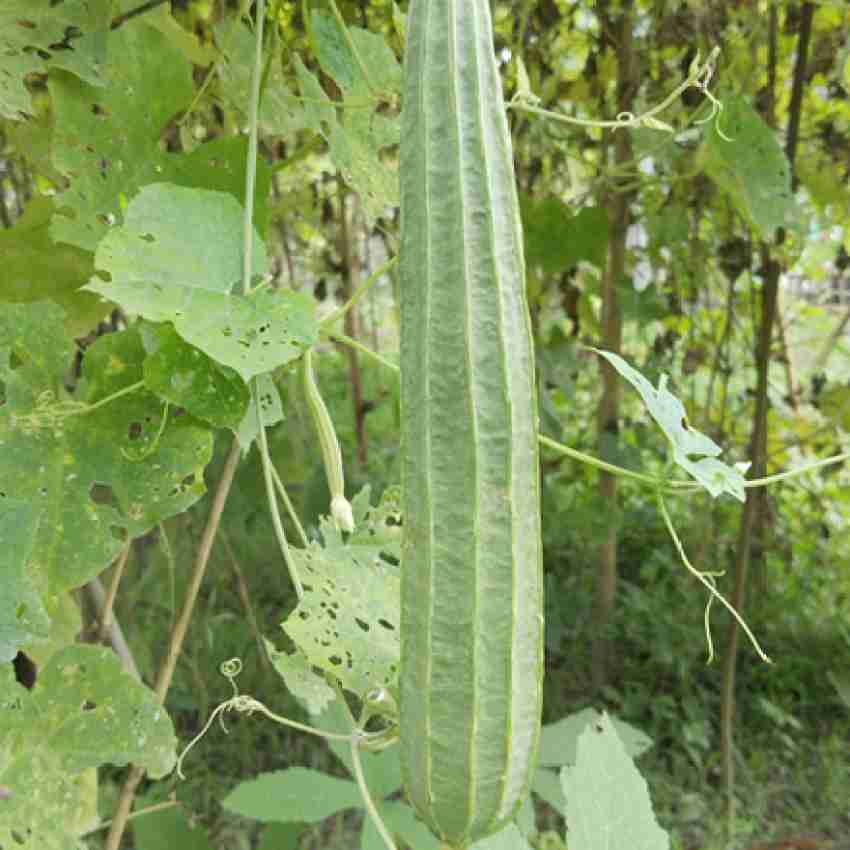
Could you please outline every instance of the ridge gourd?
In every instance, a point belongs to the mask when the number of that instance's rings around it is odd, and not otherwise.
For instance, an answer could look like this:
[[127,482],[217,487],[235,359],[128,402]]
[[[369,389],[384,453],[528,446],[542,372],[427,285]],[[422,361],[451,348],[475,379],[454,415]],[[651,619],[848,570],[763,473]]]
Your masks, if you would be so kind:
[[543,603],[534,355],[526,297],[522,238],[510,140],[493,44],[489,0],[411,0],[408,16],[401,150],[401,288],[402,472],[404,503],[404,548],[402,578],[400,720],[403,773],[408,796],[420,816],[448,848],[463,848],[504,826],[527,795],[540,729],[543,659]]

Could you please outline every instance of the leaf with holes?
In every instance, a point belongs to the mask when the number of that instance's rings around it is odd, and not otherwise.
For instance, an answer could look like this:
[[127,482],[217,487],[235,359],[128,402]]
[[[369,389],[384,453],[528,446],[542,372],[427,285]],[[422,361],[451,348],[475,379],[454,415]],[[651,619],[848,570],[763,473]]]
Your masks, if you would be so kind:
[[[242,208],[230,194],[155,183],[144,188],[128,206],[125,223],[104,237],[96,252],[96,267],[110,273],[111,281],[95,279],[85,288],[120,303],[126,310],[155,322],[170,321],[182,338],[223,365],[235,370],[245,381],[293,360],[318,339],[313,300],[300,293],[259,288],[247,297],[230,293],[242,274]],[[257,275],[264,275],[267,267],[264,245],[254,234],[254,268]]]
[[54,166],[69,178],[71,186],[57,197],[57,208],[67,208],[68,216],[54,218],[50,233],[55,240],[93,250],[113,221],[120,222],[125,201],[142,186],[158,180],[167,180],[173,159],[160,146],[160,136],[167,122],[190,101],[194,92],[191,66],[164,35],[140,22],[115,30],[109,37],[110,52],[121,59],[108,65],[105,88],[94,88],[67,74],[53,74],[49,81],[54,113],[52,152]]
[[332,702],[336,699],[336,693],[321,676],[314,672],[309,662],[301,652],[297,651],[290,653],[280,651],[269,641],[265,639],[265,645],[268,656],[275,669],[283,679],[287,688],[307,709],[312,714],[319,714]]
[[39,517],[35,505],[8,497],[5,493],[0,492],[0,662],[12,661],[21,646],[46,638],[49,631],[49,617],[41,599],[35,575],[26,569],[35,543]]
[[51,68],[67,69],[92,85],[103,85],[102,66],[105,58],[106,34],[111,4],[108,0],[72,0],[59,4],[52,0],[5,0],[0,5],[0,117],[16,120],[35,112],[30,93],[24,83],[24,78],[33,73],[45,73]]
[[[153,779],[164,776],[174,767],[176,740],[170,718],[149,690],[124,671],[112,651],[102,648],[75,644],[55,654],[40,674],[31,692],[11,681],[0,680],[3,697],[0,706],[0,783],[12,790],[0,809],[0,846],[28,850],[66,850],[85,846],[73,833],[81,792],[81,771],[107,763],[122,765],[132,762],[146,769]],[[4,679],[12,679],[4,669]]]
[[245,415],[250,399],[249,387],[233,370],[220,365],[196,348],[183,340],[169,323],[147,324],[142,328],[142,337],[148,354],[143,367],[145,384],[150,391],[173,404],[185,409],[194,416],[217,427],[226,427],[235,431]]
[[362,697],[370,688],[387,687],[396,693],[399,658],[399,539],[389,543],[385,538],[386,530],[381,528],[383,511],[375,509],[346,542],[328,518],[322,519],[321,530],[326,543],[313,542],[307,549],[292,549],[292,555],[304,586],[304,597],[282,625],[288,636],[293,640],[310,664],[336,677],[344,688]]
[[334,103],[327,98],[315,77],[300,61],[295,65],[303,97],[317,102],[305,107],[306,124],[325,137],[333,160],[343,177],[360,196],[367,215],[373,220],[398,203],[398,185],[397,166],[388,150],[398,145],[400,138],[400,124],[397,113],[402,78],[400,64],[383,38],[360,28],[350,26],[345,33],[333,17],[314,10],[309,21],[321,69],[332,78],[343,94],[341,115],[338,119]]
[[[223,55],[216,68],[222,95],[243,121],[247,119],[250,100],[250,86],[255,47],[254,35],[238,19],[220,22],[215,28],[215,37]],[[288,137],[307,126],[304,110],[287,84],[279,58],[275,56],[269,64],[261,94],[258,118],[258,126],[263,133],[274,136]]]
[[[276,425],[285,418],[279,392],[271,375],[267,373],[256,376],[256,388],[257,398],[263,423],[266,428]],[[246,455],[258,433],[258,421],[256,407],[252,400],[237,430],[238,439],[243,451],[243,456]]]
[[[58,390],[70,364],[73,348],[63,329],[64,313],[47,301],[24,305],[9,305],[0,315],[0,379],[6,386],[6,404],[0,407],[0,490],[10,498],[32,504],[41,515],[29,563],[33,576],[39,575],[52,595],[77,587],[94,577],[117,555],[125,539],[145,532],[162,520],[187,509],[204,494],[203,470],[212,455],[212,433],[191,417],[173,410],[163,424],[164,403],[142,386],[145,353],[138,331],[130,330],[101,337],[86,352],[80,393],[74,398],[45,396]],[[138,384],[137,388],[110,401],[109,397]],[[90,411],[79,405],[104,403]]]

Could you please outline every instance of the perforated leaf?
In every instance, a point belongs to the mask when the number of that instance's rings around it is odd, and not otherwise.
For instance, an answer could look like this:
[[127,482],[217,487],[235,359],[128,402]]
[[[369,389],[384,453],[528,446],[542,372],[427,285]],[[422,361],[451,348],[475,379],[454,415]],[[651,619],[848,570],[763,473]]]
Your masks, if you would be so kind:
[[[308,126],[323,134],[328,144],[332,159],[344,178],[360,196],[367,215],[373,220],[398,203],[398,185],[397,166],[387,149],[397,145],[401,137],[397,109],[401,88],[401,68],[394,54],[382,37],[356,27],[348,27],[345,33],[336,20],[328,14],[314,10],[310,20],[310,28],[322,70],[332,78],[343,94],[339,117],[314,76],[299,61],[296,70],[303,97],[318,102],[304,106]],[[388,105],[396,110],[396,115],[386,109]]]
[[382,510],[377,510],[358,526],[350,541],[346,541],[326,517],[321,526],[325,544],[313,543],[306,549],[293,549],[292,554],[304,587],[304,596],[282,627],[312,665],[335,676],[345,688],[361,696],[372,688],[382,686],[396,689],[399,660],[399,598],[398,543],[384,540],[387,530]]
[[715,126],[707,133],[706,150],[706,164],[708,172],[731,196],[741,212],[752,220],[766,237],[777,227],[796,227],[797,210],[792,191],[790,167],[774,132],[769,128],[746,100],[737,94],[723,99],[724,108],[720,118],[720,126],[727,139],[722,138]]
[[[70,362],[72,343],[64,334],[62,310],[48,301],[8,306],[0,315],[0,379],[6,384],[6,404],[0,407],[0,488],[9,498],[30,503],[41,515],[29,567],[45,577],[51,594],[79,586],[96,575],[117,555],[126,536],[140,535],[161,520],[187,509],[204,493],[203,469],[212,454],[211,433],[190,417],[170,415],[159,437],[164,403],[142,387],[106,403],[107,397],[142,381],[142,365],[145,355],[138,333],[132,330],[102,337],[86,351],[83,386],[74,399],[63,398],[62,381]],[[70,400],[78,404],[105,401],[102,407],[86,412],[67,408]]]
[[[106,34],[110,4],[107,0],[68,0],[58,5],[50,0],[0,0],[0,116],[14,120],[34,112],[30,94],[24,83],[24,77],[31,73],[46,73],[51,67],[67,69],[92,84],[102,84],[102,64],[105,58]],[[74,37],[66,39],[66,32],[74,33]]]
[[[270,427],[282,421],[284,417],[280,394],[270,374],[262,374],[256,377],[256,392],[263,422],[265,427]],[[258,420],[255,406],[252,400],[240,424],[237,433],[240,445],[245,456],[256,438],[258,431]]]
[[621,740],[606,714],[601,719],[587,726],[579,738],[576,765],[562,769],[561,780],[566,803],[566,816],[570,850],[669,850],[669,836],[656,822],[645,781],[625,751]]
[[666,389],[666,375],[662,375],[657,389],[639,372],[616,354],[592,348],[604,358],[638,391],[652,416],[661,428],[672,445],[674,461],[689,473],[714,497],[726,492],[743,502],[745,498],[745,480],[739,469],[719,461],[716,456],[721,453],[721,448],[704,434],[689,426],[683,404]]
[[247,411],[250,397],[248,386],[233,370],[220,365],[196,348],[183,340],[169,324],[149,325],[143,329],[143,338],[148,355],[143,366],[145,384],[148,389],[175,405],[185,408],[192,415],[217,427],[227,427],[235,431]]
[[0,662],[12,661],[21,646],[46,637],[49,630],[49,618],[41,599],[36,575],[26,569],[34,547],[39,518],[35,506],[29,503],[9,498],[5,493],[0,492]]
[[55,240],[93,250],[112,223],[120,223],[124,204],[142,185],[167,179],[172,160],[160,146],[160,135],[167,122],[191,100],[194,91],[191,65],[163,34],[140,21],[114,31],[109,38],[110,54],[121,58],[108,65],[105,88],[94,88],[67,74],[52,74],[49,85],[55,114],[53,148],[53,164],[71,180],[71,187],[57,197],[57,208],[67,207],[68,216],[54,218],[50,233]]
[[283,679],[289,692],[303,703],[311,714],[320,714],[336,697],[336,693],[321,676],[314,672],[308,661],[302,653],[298,652],[289,653],[277,650],[271,641],[265,640],[266,650],[274,667]]
[[[223,96],[244,120],[247,116],[250,99],[250,84],[255,52],[255,37],[240,19],[221,22],[215,29],[216,40],[224,56],[216,66]],[[259,107],[258,126],[262,132],[275,136],[290,136],[307,125],[304,110],[284,79],[280,57],[276,56],[271,59],[262,89]]]
[[[86,288],[118,302],[128,311],[156,322],[170,321],[182,338],[223,365],[235,370],[244,381],[289,362],[317,340],[317,327],[312,299],[299,293],[258,287],[249,297],[229,293],[242,276],[242,209],[230,194],[155,183],[144,188],[128,206],[125,223],[108,234],[97,248],[96,266],[110,273],[111,281],[94,279]],[[266,272],[266,255],[261,241],[255,236],[252,264],[257,276]]]
[[81,771],[107,763],[121,765],[131,762],[144,766],[154,779],[168,773],[174,764],[176,741],[170,719],[149,690],[126,673],[113,653],[105,648],[74,644],[56,653],[41,672],[32,691],[4,680],[0,708],[0,782],[13,792],[0,809],[0,846],[25,850],[62,850],[85,847],[69,830],[75,821],[85,788],[81,783]]

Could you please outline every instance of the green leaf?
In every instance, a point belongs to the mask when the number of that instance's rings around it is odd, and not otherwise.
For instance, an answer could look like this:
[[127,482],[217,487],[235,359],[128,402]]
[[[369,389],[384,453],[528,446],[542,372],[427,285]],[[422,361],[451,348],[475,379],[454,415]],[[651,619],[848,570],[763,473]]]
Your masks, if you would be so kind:
[[570,850],[669,850],[669,836],[658,825],[653,812],[646,783],[625,751],[621,740],[606,714],[599,721],[587,726],[579,738],[576,765],[562,769],[561,780],[566,801],[566,819]]
[[565,801],[559,778],[554,771],[544,767],[538,767],[533,775],[531,789],[537,795],[557,812],[563,815],[565,811]]
[[518,828],[515,823],[509,823],[506,827],[495,834],[485,839],[475,842],[472,846],[472,850],[530,850],[530,846]]
[[709,174],[732,198],[738,209],[758,226],[764,236],[770,236],[776,227],[797,227],[797,208],[791,188],[791,170],[774,132],[769,128],[746,100],[741,95],[732,95],[723,99],[724,108],[719,118],[721,130],[731,141],[723,138],[714,125],[706,135],[706,167]]
[[[241,230],[242,214],[238,203],[228,194],[155,183],[144,188],[128,206],[125,224],[109,233],[97,248],[96,266],[110,273],[111,281],[94,280],[85,288],[115,300],[128,311],[155,322],[170,321],[181,337],[223,365],[235,370],[244,381],[291,361],[318,338],[313,301],[303,294],[259,287],[248,298],[229,293],[242,274]],[[256,273],[261,276],[267,270],[264,247],[255,234],[254,251]]]
[[[441,844],[407,804],[396,802],[384,802],[377,805],[380,814],[391,834],[401,837],[405,845],[418,850],[439,850]],[[386,845],[369,817],[365,817],[361,839],[360,850],[386,850]]]
[[314,672],[304,655],[299,652],[288,653],[283,651],[278,651],[270,641],[266,640],[265,645],[270,661],[283,680],[287,688],[307,709],[310,714],[319,714],[326,709],[328,705],[336,699],[336,693],[323,678]]
[[240,783],[222,802],[224,807],[241,816],[267,822],[318,822],[339,811],[362,806],[362,799],[356,783],[329,776],[308,768],[296,767],[281,771],[264,773],[252,780]]
[[9,498],[6,494],[0,494],[0,662],[8,662],[12,660],[21,646],[47,637],[50,625],[49,618],[36,587],[33,574],[26,569],[34,547],[39,518],[36,507],[29,503]]
[[396,565],[400,557],[400,526],[389,526],[395,505],[392,501],[371,513],[365,523],[358,525],[349,540],[343,540],[342,534],[327,517],[320,523],[325,545],[314,542],[306,549],[292,549],[292,555],[304,586],[304,596],[282,626],[312,665],[336,677],[343,687],[361,696],[374,687],[387,687],[396,692],[399,661],[399,571]]
[[[229,136],[215,139],[199,146],[187,154],[175,155],[169,158],[172,182],[182,186],[224,192],[233,196],[244,209],[245,193],[245,164],[247,160],[248,140],[246,136]],[[256,164],[256,177],[253,215],[254,225],[259,233],[264,233],[267,227],[272,176],[272,170],[264,158],[258,156]]]
[[145,814],[133,819],[132,824],[136,850],[200,850],[213,850],[204,829],[197,825],[191,826],[182,808],[174,807]]
[[304,104],[308,126],[323,135],[328,143],[332,159],[344,178],[360,196],[368,217],[373,220],[398,203],[398,180],[396,166],[382,156],[382,149],[397,145],[400,139],[398,114],[389,116],[385,110],[377,111],[380,106],[398,103],[401,89],[401,68],[393,52],[382,37],[356,27],[349,27],[346,35],[333,17],[315,10],[311,17],[311,31],[322,70],[334,80],[343,94],[341,118],[337,118],[333,102],[328,99],[315,77],[297,59],[296,70],[303,98],[320,102]]
[[55,244],[49,233],[53,204],[49,198],[36,197],[27,206],[23,214],[10,229],[0,231],[0,254],[3,258],[3,273],[0,279],[0,301],[27,302],[76,291],[87,282],[94,270],[92,254],[69,245]]
[[[265,372],[256,378],[257,385],[256,390],[263,423],[267,428],[277,424],[285,419],[278,389],[271,375]],[[246,455],[258,433],[258,420],[255,406],[252,400],[237,430],[237,434],[243,455]]]
[[257,850],[298,850],[299,839],[304,831],[304,826],[300,824],[290,824],[272,823],[264,828]]
[[[361,752],[361,764],[366,782],[373,799],[378,802],[397,791],[402,785],[401,770],[398,747],[392,747],[376,752]],[[316,722],[322,729],[339,734],[347,734],[351,732],[351,722],[348,714],[339,701],[329,705]],[[349,744],[345,742],[332,740],[327,742],[331,751],[345,766],[350,776],[354,778],[354,767]]]
[[[577,742],[580,735],[587,726],[598,721],[601,714],[591,708],[587,708],[563,718],[542,728],[539,749],[539,764],[543,766],[558,767],[567,764],[575,764],[577,756]],[[623,744],[628,755],[635,758],[642,754],[653,745],[652,739],[640,730],[616,718],[610,719]]]
[[[242,239],[243,209],[231,194],[154,182],[140,190],[127,207],[124,224],[113,229],[96,248],[96,267],[109,272],[113,279],[126,284],[158,284],[161,290],[181,287],[228,294],[242,279]],[[261,277],[268,271],[265,247],[255,232],[253,240],[252,263],[254,275]],[[101,291],[106,288],[98,281],[91,289]]]
[[650,413],[671,443],[675,462],[689,473],[715,498],[724,492],[733,496],[741,502],[745,501],[745,480],[739,469],[723,463],[715,457],[721,453],[721,448],[708,437],[689,426],[683,404],[666,389],[666,375],[662,375],[657,389],[639,372],[616,354],[596,349],[591,349],[606,359],[640,394]]
[[249,388],[235,371],[218,364],[196,348],[185,342],[169,324],[146,325],[143,334],[146,350],[150,352],[144,363],[144,380],[148,389],[173,404],[184,408],[194,416],[218,427],[226,427],[235,431],[244,417],[250,400]]
[[194,92],[191,66],[161,33],[139,22],[122,27],[110,35],[110,52],[121,60],[109,63],[106,88],[96,89],[67,74],[53,74],[49,82],[55,115],[53,147],[53,164],[71,180],[71,187],[57,197],[57,208],[67,208],[68,216],[56,216],[50,229],[54,240],[93,250],[113,222],[120,222],[125,202],[142,186],[155,181],[167,180],[172,158],[160,148],[159,139],[165,124],[189,102]]
[[141,381],[145,353],[136,330],[103,336],[86,351],[81,388],[74,399],[65,398],[61,386],[74,348],[64,333],[62,309],[46,301],[25,305],[10,305],[0,315],[0,380],[6,384],[7,403],[0,409],[0,490],[16,500],[29,502],[41,512],[32,558],[52,595],[79,586],[94,577],[116,556],[127,536],[142,534],[160,521],[186,509],[204,494],[203,470],[212,453],[211,433],[190,417],[170,415],[159,437],[164,404],[143,387],[89,412],[84,408]]
[[608,240],[608,221],[604,207],[585,207],[574,214],[572,208],[556,197],[549,197],[537,202],[525,195],[521,201],[526,259],[529,267],[539,266],[545,275],[557,275],[582,260],[592,263],[601,268],[604,264]]
[[[216,67],[223,96],[240,117],[247,118],[248,105],[250,101],[250,87],[255,49],[255,39],[251,31],[238,20],[230,20],[215,26],[216,40],[224,54]],[[304,109],[286,82],[279,57],[275,56],[271,60],[264,82],[259,108],[258,125],[262,132],[274,136],[288,137],[307,126]]]
[[818,400],[818,406],[822,413],[834,424],[846,431],[850,431],[850,385],[834,385],[823,392]]
[[27,835],[27,846],[41,850],[67,850],[84,846],[69,833],[68,824],[74,822],[82,792],[80,771],[107,763],[122,765],[131,762],[145,768],[153,779],[164,776],[174,767],[176,741],[170,719],[150,691],[127,674],[110,649],[76,644],[56,653],[41,672],[31,693],[19,685],[2,682],[3,701],[0,705],[0,783],[11,789],[12,795],[0,809],[0,845],[11,848],[20,845],[14,835]]
[[[29,92],[24,84],[24,78],[30,73],[46,73],[51,67],[67,69],[93,85],[102,85],[101,66],[105,57],[105,38],[111,5],[110,0],[70,0],[58,5],[50,0],[3,0],[0,4],[0,117],[16,120],[35,111]],[[69,50],[59,46],[66,40],[66,31],[77,35],[70,39]]]

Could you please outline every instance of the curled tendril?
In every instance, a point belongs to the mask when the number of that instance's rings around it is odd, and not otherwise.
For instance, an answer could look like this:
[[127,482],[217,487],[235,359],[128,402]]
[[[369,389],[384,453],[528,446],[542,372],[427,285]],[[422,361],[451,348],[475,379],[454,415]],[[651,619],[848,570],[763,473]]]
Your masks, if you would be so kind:
[[220,666],[220,673],[227,678],[230,683],[234,693],[234,697],[239,697],[239,692],[235,680],[238,675],[242,672],[243,667],[241,659],[237,658],[233,658],[223,662]]

